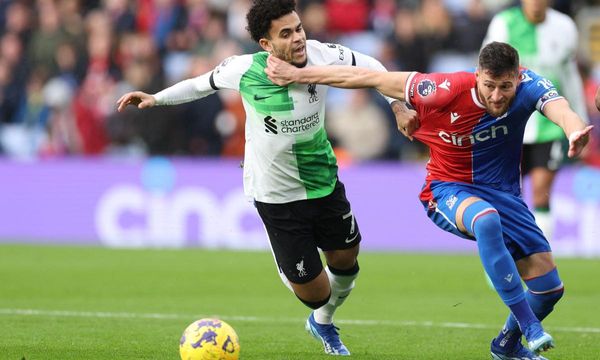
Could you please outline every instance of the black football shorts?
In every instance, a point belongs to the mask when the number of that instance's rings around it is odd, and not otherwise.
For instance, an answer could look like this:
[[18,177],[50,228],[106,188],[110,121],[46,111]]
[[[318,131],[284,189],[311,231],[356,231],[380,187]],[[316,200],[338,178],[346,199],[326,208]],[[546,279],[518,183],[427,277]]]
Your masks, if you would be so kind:
[[528,174],[533,168],[540,167],[553,171],[557,171],[560,167],[564,159],[564,154],[565,154],[563,141],[559,140],[549,142],[533,144],[527,144],[523,145],[523,151],[521,169],[523,175]]
[[338,180],[332,193],[322,198],[303,200],[280,204],[272,204],[255,201],[255,205],[267,231],[271,245],[277,264],[282,272],[290,282],[300,284],[306,283],[317,277],[323,269],[318,248],[324,251],[348,249],[358,245],[361,240],[361,235],[349,203],[346,197],[344,185]]

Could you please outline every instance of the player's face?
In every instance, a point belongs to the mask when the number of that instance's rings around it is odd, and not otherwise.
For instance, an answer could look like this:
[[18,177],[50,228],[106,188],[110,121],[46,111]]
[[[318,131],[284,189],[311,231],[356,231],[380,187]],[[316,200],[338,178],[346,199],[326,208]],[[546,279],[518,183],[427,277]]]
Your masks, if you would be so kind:
[[272,21],[269,33],[269,39],[261,39],[260,44],[264,49],[279,58],[298,67],[302,67],[306,65],[307,61],[306,48],[306,35],[298,15],[295,11]]
[[546,11],[549,5],[549,0],[521,0],[521,5],[524,12],[528,20],[534,23],[542,23],[545,19]]
[[517,74],[510,72],[497,77],[492,76],[489,71],[484,70],[476,72],[478,93],[481,101],[485,106],[489,114],[495,117],[498,117],[506,113],[515,96],[519,81],[518,72]]

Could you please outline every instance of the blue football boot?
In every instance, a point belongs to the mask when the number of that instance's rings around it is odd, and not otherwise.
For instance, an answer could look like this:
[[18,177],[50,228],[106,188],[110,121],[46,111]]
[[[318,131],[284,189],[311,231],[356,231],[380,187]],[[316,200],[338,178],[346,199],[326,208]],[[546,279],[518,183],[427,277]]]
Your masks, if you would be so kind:
[[492,359],[497,360],[549,360],[544,357],[536,354],[530,350],[526,348],[519,342],[512,346],[512,348],[508,349],[498,345],[494,339],[491,343],[491,355]]
[[530,350],[537,354],[555,347],[553,339],[551,335],[545,332],[542,327],[540,322],[533,322],[527,326],[523,332],[524,335],[527,340],[528,344]]
[[347,356],[351,354],[346,347],[341,341],[337,330],[340,330],[332,324],[327,324],[323,325],[316,322],[314,318],[314,313],[311,313],[306,322],[305,329],[315,338],[321,341],[324,346],[325,354]]

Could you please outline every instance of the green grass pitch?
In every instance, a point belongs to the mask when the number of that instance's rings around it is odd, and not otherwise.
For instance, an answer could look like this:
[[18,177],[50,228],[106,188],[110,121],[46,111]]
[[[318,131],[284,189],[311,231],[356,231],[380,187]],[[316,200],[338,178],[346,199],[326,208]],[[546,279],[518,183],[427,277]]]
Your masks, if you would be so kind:
[[[179,359],[178,342],[183,329],[195,319],[216,315],[232,325],[240,336],[242,360],[289,359],[327,359],[319,343],[304,332],[303,325],[309,311],[280,282],[270,253],[192,250],[124,250],[84,247],[0,245],[0,359],[14,360],[59,359]],[[354,292],[336,315],[336,323],[354,359],[489,359],[489,342],[497,333],[508,311],[486,283],[477,256],[461,255],[432,255],[364,252],[360,256],[361,273]],[[555,337],[557,348],[546,354],[549,359],[600,359],[600,260],[558,259],[559,270],[566,286],[565,296],[553,314],[544,323],[547,331]]]

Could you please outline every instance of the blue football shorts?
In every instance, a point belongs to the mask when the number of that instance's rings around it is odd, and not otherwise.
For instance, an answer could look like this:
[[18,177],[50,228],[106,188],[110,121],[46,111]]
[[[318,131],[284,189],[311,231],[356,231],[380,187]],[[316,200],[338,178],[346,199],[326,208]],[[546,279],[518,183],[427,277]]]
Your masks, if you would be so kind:
[[456,211],[460,203],[470,197],[477,197],[487,202],[497,210],[501,220],[504,241],[514,260],[518,260],[536,253],[551,251],[551,247],[536,223],[533,215],[520,197],[506,192],[487,187],[461,183],[432,181],[431,186],[433,200],[423,203],[428,216],[439,228],[466,239],[475,240],[475,238],[458,230],[456,219]]

